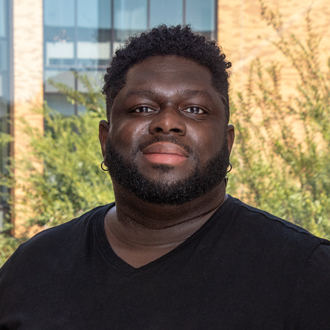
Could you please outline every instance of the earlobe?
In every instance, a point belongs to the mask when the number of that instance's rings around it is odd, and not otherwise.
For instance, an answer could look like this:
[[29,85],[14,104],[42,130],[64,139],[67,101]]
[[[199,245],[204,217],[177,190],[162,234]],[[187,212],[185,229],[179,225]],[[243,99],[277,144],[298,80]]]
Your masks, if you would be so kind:
[[107,121],[103,120],[101,120],[99,124],[99,138],[101,146],[103,158],[105,155],[105,150],[107,138],[109,130],[109,124]]
[[228,125],[227,128],[227,137],[229,153],[231,153],[231,152],[233,145],[235,137],[235,133],[234,126],[232,125]]

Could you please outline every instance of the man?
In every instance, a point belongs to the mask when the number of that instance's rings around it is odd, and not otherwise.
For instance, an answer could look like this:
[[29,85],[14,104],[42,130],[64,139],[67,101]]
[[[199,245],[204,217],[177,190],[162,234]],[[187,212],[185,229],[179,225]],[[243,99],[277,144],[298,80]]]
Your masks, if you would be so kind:
[[230,65],[215,43],[195,34],[188,28],[161,26],[129,41],[125,48],[117,51],[106,74],[104,90],[107,102],[107,121],[100,121],[99,133],[104,162],[101,166],[111,174],[115,196],[115,203],[99,207],[68,223],[42,232],[20,247],[0,271],[0,329],[270,329],[330,329],[330,246],[328,241],[315,237],[303,229],[269,214],[246,205],[238,200],[226,195],[226,175],[229,165],[229,156],[234,140],[234,127],[229,125],[228,72]]

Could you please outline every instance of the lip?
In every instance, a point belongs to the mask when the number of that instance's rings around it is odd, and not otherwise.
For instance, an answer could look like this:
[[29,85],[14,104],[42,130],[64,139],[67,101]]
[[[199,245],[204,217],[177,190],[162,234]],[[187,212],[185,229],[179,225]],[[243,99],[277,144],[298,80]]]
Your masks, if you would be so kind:
[[142,150],[143,154],[167,154],[176,155],[180,156],[187,157],[189,156],[186,150],[176,144],[168,142],[157,142],[155,143],[150,145]]
[[167,142],[157,142],[150,145],[142,150],[142,152],[144,155],[150,162],[158,164],[177,165],[185,161],[189,156],[186,150],[176,144]]

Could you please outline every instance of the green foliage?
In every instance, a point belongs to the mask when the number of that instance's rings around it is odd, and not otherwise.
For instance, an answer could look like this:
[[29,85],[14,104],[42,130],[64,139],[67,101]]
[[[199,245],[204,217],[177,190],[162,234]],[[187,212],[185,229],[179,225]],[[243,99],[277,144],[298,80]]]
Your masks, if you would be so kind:
[[[47,129],[43,135],[36,129],[29,129],[31,138],[31,146],[33,150],[33,157],[25,159],[23,173],[28,170],[29,175],[24,186],[25,196],[23,204],[36,211],[34,216],[28,220],[30,224],[45,225],[57,225],[73,218],[91,208],[108,202],[114,198],[111,192],[112,187],[108,175],[101,170],[100,165],[102,158],[97,134],[98,124],[101,118],[98,114],[87,112],[83,115],[75,117],[64,117],[57,113],[51,112],[46,108],[44,114],[47,125]],[[43,166],[43,171],[39,170]]]
[[[265,68],[258,59],[251,64],[250,76],[245,90],[231,97],[232,120],[236,129],[236,139],[232,157],[233,173],[230,177],[228,192],[248,203],[301,225],[317,235],[330,238],[330,69],[330,58],[327,71],[319,64],[318,54],[319,36],[313,34],[309,13],[306,18],[307,36],[305,41],[301,42],[294,34],[288,35],[283,32],[281,15],[267,8],[261,0],[262,18],[278,32],[278,39],[272,44],[283,53],[297,71],[299,76],[296,97],[284,100],[280,87],[280,65],[275,63]],[[105,107],[103,98],[86,77],[78,77],[86,87],[87,93],[79,93],[62,84],[53,84],[67,96],[69,102],[86,106],[86,112],[80,116],[64,117],[46,106],[42,110],[45,120],[46,131],[43,132],[24,123],[25,131],[31,139],[31,148],[20,162],[12,163],[8,169],[9,174],[1,179],[0,184],[10,187],[21,187],[24,192],[24,199],[15,201],[15,205],[19,205],[26,216],[26,235],[19,239],[10,236],[10,227],[0,234],[0,266],[20,243],[26,239],[31,228],[45,228],[65,222],[96,206],[112,201],[114,197],[110,177],[99,168],[102,158],[97,135],[98,122],[105,117]],[[0,141],[8,142],[8,136],[1,136]]]
[[[78,77],[89,91],[85,94],[79,93],[61,84],[56,84],[57,88],[67,95],[69,102],[85,106],[86,110],[82,115],[66,117],[51,109],[46,104],[42,110],[45,122],[45,132],[22,121],[25,132],[30,139],[30,149],[25,154],[24,158],[14,163],[8,168],[9,176],[3,177],[1,184],[22,189],[23,193],[23,198],[15,200],[15,208],[19,207],[19,215],[25,218],[26,230],[22,237],[18,239],[10,236],[10,231],[7,227],[4,232],[0,234],[0,264],[10,255],[19,244],[30,236],[31,232],[60,224],[80,215],[94,207],[110,202],[114,200],[112,185],[109,175],[101,170],[100,164],[103,159],[97,133],[99,120],[106,118],[105,107],[102,95],[85,76]],[[16,175],[14,182],[14,170]]]
[[16,249],[18,245],[24,242],[25,238],[16,238],[10,235],[9,235],[8,231],[12,228],[7,223],[2,233],[0,233],[0,267],[2,266],[9,257]]
[[293,34],[287,35],[283,32],[281,16],[268,8],[260,0],[263,19],[277,31],[279,39],[272,44],[282,52],[299,74],[295,98],[285,100],[280,93],[280,64],[273,63],[268,67],[264,67],[258,58],[251,65],[250,74],[246,89],[243,93],[239,93],[232,104],[232,119],[236,128],[236,141],[232,160],[235,173],[229,179],[229,193],[238,196],[248,203],[282,217],[306,228],[318,236],[330,238],[330,120],[330,59],[327,70],[319,64],[318,47],[321,38],[314,34],[311,27],[310,12],[306,17],[306,39],[303,43]]

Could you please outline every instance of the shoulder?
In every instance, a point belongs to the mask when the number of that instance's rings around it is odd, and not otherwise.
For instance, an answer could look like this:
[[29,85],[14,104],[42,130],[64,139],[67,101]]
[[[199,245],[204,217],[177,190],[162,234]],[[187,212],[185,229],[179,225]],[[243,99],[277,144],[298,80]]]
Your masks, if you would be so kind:
[[255,227],[264,229],[259,233],[262,234],[271,233],[275,235],[278,234],[284,235],[284,237],[291,236],[309,240],[309,239],[319,243],[330,244],[328,240],[317,237],[312,234],[305,229],[293,223],[280,218],[267,212],[254,207],[248,205],[242,202],[238,199],[229,196],[231,203],[230,211],[232,217],[238,220],[240,225],[247,226],[254,228]]
[[0,277],[5,270],[18,266],[23,263],[28,263],[32,264],[48,257],[48,258],[60,255],[64,257],[68,252],[73,250],[78,246],[85,243],[86,236],[90,235],[93,229],[93,225],[98,218],[110,208],[112,204],[97,207],[87,212],[79,217],[58,226],[47,229],[37,234],[26,242],[21,244],[0,270]]
[[299,329],[329,329],[330,319],[330,315],[329,311],[330,307],[330,301],[329,297],[330,293],[330,246],[326,244],[319,244],[312,252],[307,259],[299,275],[296,285],[296,291],[293,310],[293,315],[296,323]]
[[317,237],[299,226],[275,216],[269,213],[245,204],[239,200],[229,196],[229,207],[227,207],[227,215],[230,219],[230,235],[237,235],[249,246],[251,250],[259,249],[270,256],[275,255],[280,256],[286,260],[300,260],[301,268],[312,253],[321,245],[325,250],[330,249],[330,242],[325,239]]
[[91,227],[101,213],[106,213],[106,211],[110,206],[111,204],[108,205],[100,206],[93,209],[87,212],[79,217],[67,222],[62,224],[45,230],[37,234],[29,240],[21,245],[22,250],[26,250],[35,246],[46,243],[48,245],[52,242],[61,242],[61,245],[69,240],[78,240],[82,233],[83,233]]

